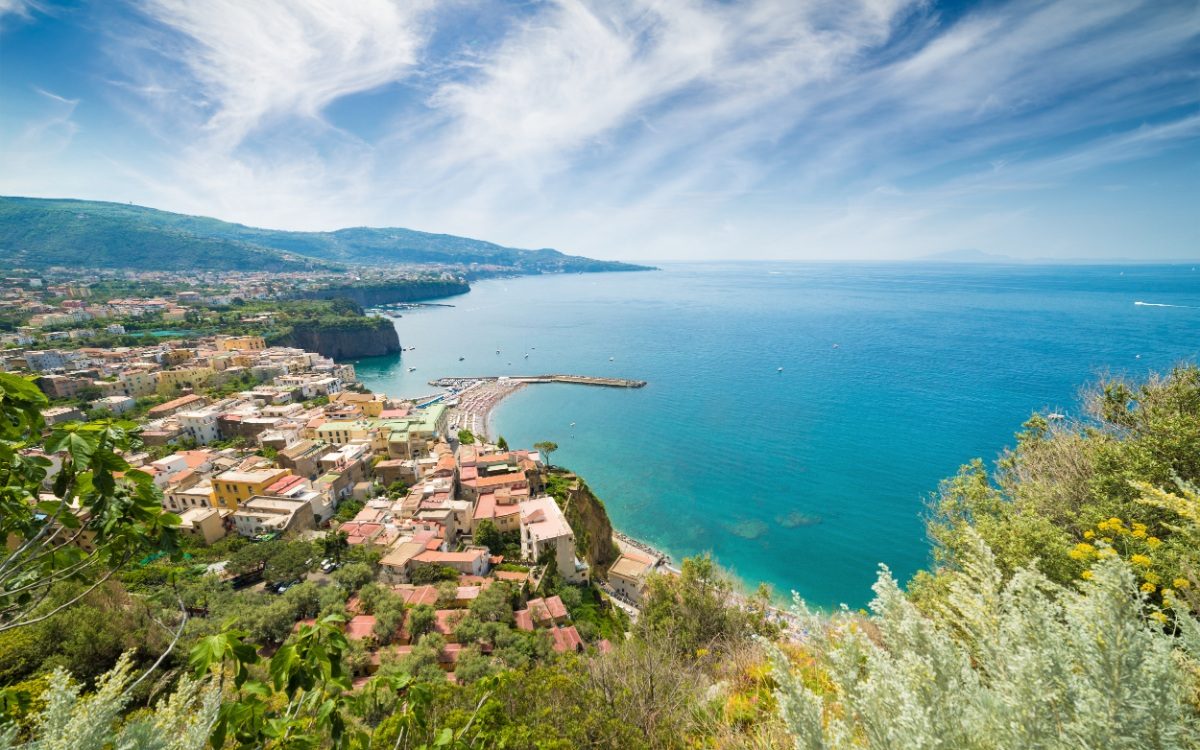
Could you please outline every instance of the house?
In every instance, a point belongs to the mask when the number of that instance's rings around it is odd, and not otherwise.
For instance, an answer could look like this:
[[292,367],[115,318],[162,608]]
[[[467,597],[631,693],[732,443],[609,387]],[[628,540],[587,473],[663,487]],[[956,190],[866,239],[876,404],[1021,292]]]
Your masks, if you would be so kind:
[[315,527],[312,505],[308,501],[277,497],[255,496],[245,501],[233,514],[234,526],[240,535],[252,538],[263,534],[276,533],[284,533],[311,529]]
[[226,530],[221,514],[216,509],[209,507],[192,507],[180,513],[180,520],[179,530],[183,533],[189,534],[202,541],[204,545],[209,545],[225,536]]
[[[418,566],[425,565],[434,565],[452,568],[462,574],[481,576],[485,575],[490,569],[490,552],[484,547],[468,547],[464,552],[448,552],[424,549],[410,558],[406,575]],[[382,559],[380,565],[385,565]]]
[[236,510],[240,502],[261,494],[271,485],[288,474],[288,470],[283,468],[264,468],[245,471],[230,470],[222,473],[213,478],[214,504],[218,507]]
[[45,422],[48,426],[52,426],[67,422],[76,421],[83,421],[86,417],[78,408],[64,406],[62,407],[54,407],[42,410],[41,414]]
[[136,400],[127,396],[114,395],[107,396],[94,400],[91,404],[93,408],[105,410],[115,415],[122,414],[135,408],[136,406]]
[[528,560],[540,560],[542,555],[548,551],[552,552],[553,560],[563,578],[571,582],[583,582],[588,580],[588,566],[576,558],[575,551],[575,539],[571,528],[554,498],[546,495],[520,504],[520,524],[522,556]]
[[654,561],[646,554],[633,550],[626,550],[614,562],[608,570],[608,581],[613,590],[621,597],[635,604],[640,604],[645,588],[645,582],[647,575],[654,569]]
[[318,477],[321,471],[320,458],[333,448],[323,443],[311,440],[302,440],[294,444],[282,449],[277,452],[276,459],[279,465],[289,469],[296,474],[314,480]]
[[182,411],[201,407],[207,404],[207,399],[197,394],[187,394],[150,408],[147,414],[149,419],[160,419]]

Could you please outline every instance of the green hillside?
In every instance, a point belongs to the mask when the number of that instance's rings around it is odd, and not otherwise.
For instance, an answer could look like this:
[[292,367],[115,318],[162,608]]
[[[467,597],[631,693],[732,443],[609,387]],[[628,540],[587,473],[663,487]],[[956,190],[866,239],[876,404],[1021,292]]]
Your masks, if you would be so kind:
[[131,205],[89,201],[0,197],[0,261],[7,265],[34,267],[86,265],[101,268],[141,268],[149,270],[186,270],[197,268],[216,270],[291,270],[360,264],[429,264],[496,267],[501,271],[524,274],[640,270],[644,267],[567,255],[551,249],[523,250],[451,235],[433,234],[398,228],[352,228],[329,232],[300,232],[269,230]]

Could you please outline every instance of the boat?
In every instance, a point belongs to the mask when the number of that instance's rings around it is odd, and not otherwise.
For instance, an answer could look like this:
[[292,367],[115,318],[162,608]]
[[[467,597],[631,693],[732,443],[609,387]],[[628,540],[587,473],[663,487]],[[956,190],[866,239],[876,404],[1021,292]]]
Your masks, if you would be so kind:
[[460,362],[465,360],[465,357],[460,356],[458,359]]
[[609,359],[610,362],[614,361],[614,359],[615,358],[611,357]]
[[784,368],[782,367],[778,367],[777,370],[777,372],[781,372],[780,373],[784,371]]
[[408,370],[408,372],[415,372],[417,368],[415,367],[409,367]]
[[528,359],[529,358],[529,354],[527,352],[524,356],[524,358]]

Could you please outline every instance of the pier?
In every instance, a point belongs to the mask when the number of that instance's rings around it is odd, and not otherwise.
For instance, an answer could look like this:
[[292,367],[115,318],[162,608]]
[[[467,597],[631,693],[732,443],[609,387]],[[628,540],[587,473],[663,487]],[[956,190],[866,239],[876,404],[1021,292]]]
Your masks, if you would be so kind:
[[563,374],[550,374],[546,375],[510,376],[448,377],[429,381],[431,386],[453,389],[464,388],[476,383],[505,380],[521,384],[546,383],[564,383],[619,388],[640,388],[647,385],[646,381],[618,378]]

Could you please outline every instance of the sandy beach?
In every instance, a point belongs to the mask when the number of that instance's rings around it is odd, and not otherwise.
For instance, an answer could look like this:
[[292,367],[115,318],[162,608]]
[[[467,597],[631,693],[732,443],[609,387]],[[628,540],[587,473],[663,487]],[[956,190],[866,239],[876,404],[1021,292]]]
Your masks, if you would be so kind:
[[450,400],[452,404],[448,418],[448,428],[453,433],[465,429],[486,440],[492,440],[491,417],[492,410],[507,396],[524,387],[528,383],[521,381],[502,378],[493,380],[482,380],[464,381],[461,389],[452,390],[453,396]]

